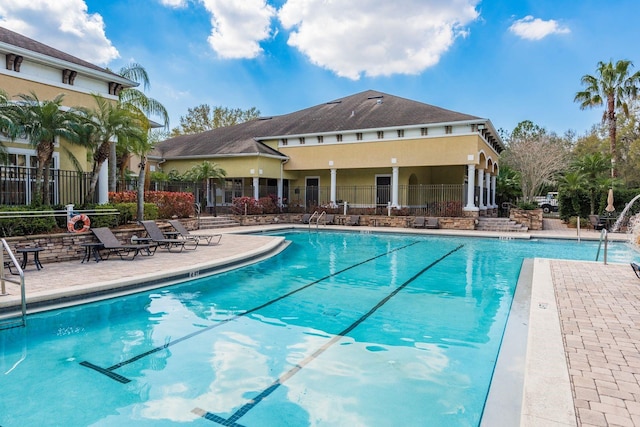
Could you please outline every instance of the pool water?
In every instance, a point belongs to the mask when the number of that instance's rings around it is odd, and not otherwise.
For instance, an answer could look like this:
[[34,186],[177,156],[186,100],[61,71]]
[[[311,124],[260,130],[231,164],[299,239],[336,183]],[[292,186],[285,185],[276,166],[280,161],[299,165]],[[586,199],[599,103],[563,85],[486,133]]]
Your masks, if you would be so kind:
[[[27,327],[0,331],[0,426],[164,426],[177,425],[218,426],[478,426],[523,258],[537,257],[595,260],[598,242],[536,241],[303,231],[284,233],[292,244],[278,256],[247,267],[155,291],[29,316]],[[609,262],[637,261],[638,255],[625,244],[609,244]]]

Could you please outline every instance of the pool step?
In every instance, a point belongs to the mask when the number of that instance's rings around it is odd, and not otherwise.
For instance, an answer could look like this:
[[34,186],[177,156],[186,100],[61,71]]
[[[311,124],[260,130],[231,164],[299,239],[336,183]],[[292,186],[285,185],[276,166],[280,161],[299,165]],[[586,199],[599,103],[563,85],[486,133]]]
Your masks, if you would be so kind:
[[223,216],[219,216],[215,217],[211,216],[201,216],[199,220],[199,229],[211,229],[231,227],[236,227],[242,225],[231,217]]
[[479,231],[507,232],[528,232],[528,227],[507,218],[488,218],[480,217],[476,226],[475,229]]

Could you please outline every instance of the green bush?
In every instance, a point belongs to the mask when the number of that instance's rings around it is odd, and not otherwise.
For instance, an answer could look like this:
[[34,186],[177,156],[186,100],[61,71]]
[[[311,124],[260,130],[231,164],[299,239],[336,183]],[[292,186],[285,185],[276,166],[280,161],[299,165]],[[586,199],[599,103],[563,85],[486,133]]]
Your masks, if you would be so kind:
[[[0,232],[3,237],[49,233],[57,228],[56,218],[49,208],[41,208],[37,209],[27,206],[2,206],[1,211],[7,213],[16,212],[15,217],[7,218],[0,218]],[[33,212],[36,211],[42,211],[44,216],[26,216],[17,214],[17,212],[24,212],[25,211]],[[51,212],[49,216],[44,212]]]

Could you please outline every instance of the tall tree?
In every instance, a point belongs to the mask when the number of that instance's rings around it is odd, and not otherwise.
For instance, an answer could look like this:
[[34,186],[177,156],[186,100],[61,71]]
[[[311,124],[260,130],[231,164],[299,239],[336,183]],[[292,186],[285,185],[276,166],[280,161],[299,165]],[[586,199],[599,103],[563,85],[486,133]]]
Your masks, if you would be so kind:
[[130,146],[147,138],[144,124],[140,118],[140,114],[136,114],[130,110],[122,108],[121,104],[114,104],[99,95],[92,95],[97,106],[93,109],[81,108],[76,110],[86,119],[87,129],[86,133],[92,150],[92,176],[86,199],[88,201],[93,199],[100,169],[109,156],[113,142],[117,141],[124,146]]
[[188,177],[195,182],[202,182],[205,192],[208,196],[208,192],[209,182],[213,186],[211,190],[213,200],[213,216],[217,216],[216,184],[217,183],[222,184],[226,175],[226,171],[217,164],[207,161],[202,162],[202,163],[194,165],[187,173]]
[[545,129],[538,126],[529,121],[523,121],[518,124],[507,140],[507,148],[502,155],[505,164],[518,173],[524,201],[531,202],[544,186],[553,182],[560,171],[567,167],[569,151],[566,142],[552,134],[548,134]]
[[260,116],[260,111],[253,107],[247,110],[242,110],[238,108],[232,109],[220,106],[212,107],[206,104],[203,104],[189,109],[187,115],[180,117],[180,126],[171,130],[171,137],[186,134],[194,134],[222,127],[230,126],[255,119]]
[[[120,91],[119,96],[119,102],[122,108],[128,109],[135,112],[140,112],[144,114],[144,118],[147,122],[145,125],[146,129],[150,127],[146,116],[159,116],[163,122],[163,124],[167,129],[169,126],[169,116],[165,107],[158,101],[145,95],[143,91],[135,88],[127,88]],[[120,69],[119,75],[137,83],[141,83],[144,90],[148,90],[150,86],[148,74],[143,66],[137,63],[132,63]],[[109,165],[109,187],[110,191],[116,191],[117,169],[117,150],[115,141],[110,148]]]
[[598,193],[605,193],[607,188],[609,188],[610,181],[607,177],[607,171],[609,170],[611,163],[609,156],[596,151],[596,153],[587,154],[577,158],[574,164],[574,168],[578,171],[583,180],[581,185],[589,192],[590,198],[590,214],[594,214],[596,201]]
[[156,133],[146,132],[143,139],[135,139],[129,147],[131,152],[139,157],[140,161],[139,166],[138,164],[139,169],[137,189],[137,220],[140,221],[144,220],[144,193],[146,189],[146,183],[148,171],[147,155],[154,147],[159,140]]
[[23,94],[19,95],[20,101],[15,104],[16,122],[20,129],[27,137],[30,143],[34,147],[38,161],[36,172],[36,188],[33,203],[37,205],[43,204],[48,206],[51,202],[49,184],[49,171],[55,149],[55,142],[57,137],[61,137],[71,142],[77,141],[78,136],[74,129],[78,118],[74,113],[61,109],[63,99],[63,95],[58,95],[52,100],[40,101],[34,92],[29,95]]
[[574,101],[579,103],[581,109],[605,106],[602,121],[607,124],[609,132],[611,163],[611,175],[614,179],[617,175],[616,163],[618,159],[618,154],[616,148],[617,118],[617,112],[622,111],[627,117],[629,113],[628,101],[637,98],[640,84],[640,71],[630,74],[633,63],[628,60],[619,60],[614,65],[612,61],[606,62],[599,61],[595,75],[584,75],[580,80],[585,89],[576,93]]

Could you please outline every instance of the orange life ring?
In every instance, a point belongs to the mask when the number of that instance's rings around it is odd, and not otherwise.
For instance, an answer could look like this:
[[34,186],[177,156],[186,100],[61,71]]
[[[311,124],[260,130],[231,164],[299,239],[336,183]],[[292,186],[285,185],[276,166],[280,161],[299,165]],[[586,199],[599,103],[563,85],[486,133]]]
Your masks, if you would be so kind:
[[[77,233],[89,231],[90,227],[90,220],[88,216],[84,214],[76,215],[69,219],[67,226],[68,231],[73,233]],[[80,221],[83,223],[82,228],[76,229],[75,224]]]

